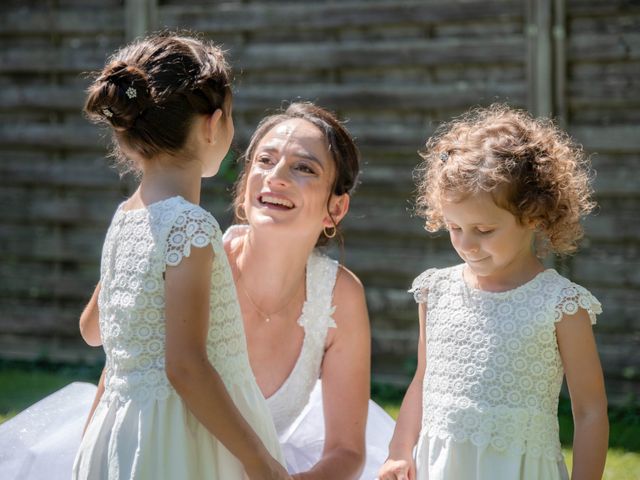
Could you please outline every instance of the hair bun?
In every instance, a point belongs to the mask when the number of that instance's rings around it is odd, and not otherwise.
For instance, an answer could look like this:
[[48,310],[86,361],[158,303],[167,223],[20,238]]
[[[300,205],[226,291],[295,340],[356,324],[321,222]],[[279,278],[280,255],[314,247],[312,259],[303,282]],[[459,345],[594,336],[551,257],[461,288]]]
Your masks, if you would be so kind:
[[87,100],[86,111],[95,119],[109,123],[117,130],[127,130],[133,127],[136,121],[148,106],[151,100],[147,73],[139,68],[121,61],[115,61],[106,67],[94,84],[100,86],[93,89]]

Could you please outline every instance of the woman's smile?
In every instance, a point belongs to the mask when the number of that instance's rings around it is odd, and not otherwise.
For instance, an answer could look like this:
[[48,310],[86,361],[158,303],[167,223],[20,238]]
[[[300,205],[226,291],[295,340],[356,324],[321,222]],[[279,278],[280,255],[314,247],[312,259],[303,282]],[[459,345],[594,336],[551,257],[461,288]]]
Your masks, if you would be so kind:
[[290,210],[295,207],[294,203],[284,196],[270,192],[262,192],[258,197],[258,202],[262,205],[269,208],[274,208],[282,210]]

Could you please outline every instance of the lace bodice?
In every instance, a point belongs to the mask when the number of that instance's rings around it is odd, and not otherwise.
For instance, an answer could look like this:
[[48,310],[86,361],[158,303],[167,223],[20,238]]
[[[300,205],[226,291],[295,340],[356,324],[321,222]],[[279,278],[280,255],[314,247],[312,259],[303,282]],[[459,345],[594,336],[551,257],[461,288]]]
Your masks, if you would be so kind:
[[241,315],[230,269],[221,241],[221,233],[215,218],[199,206],[189,203],[181,197],[174,197],[150,205],[146,208],[128,211],[118,208],[107,233],[102,255],[99,303],[101,335],[106,355],[105,398],[123,401],[133,398],[140,402],[165,398],[173,390],[165,374],[165,317],[164,274],[167,265],[174,266],[190,255],[192,247],[212,246],[215,256],[212,269],[209,330],[207,336],[207,352],[209,359],[227,385],[253,377],[249,365]]
[[[337,327],[332,315],[335,309],[332,303],[338,265],[336,261],[316,250],[314,250],[307,261],[306,282],[306,298],[298,324],[304,328],[305,333],[300,353],[290,374],[277,391],[267,398],[267,403],[277,430],[280,435],[288,428],[303,409],[309,400],[310,395],[320,374],[328,329]],[[247,226],[236,225],[229,228],[225,234],[225,239],[246,233]]]
[[456,441],[470,441],[478,447],[490,444],[494,449],[520,454],[526,452],[535,456],[543,455],[553,459],[561,459],[557,418],[557,403],[563,376],[563,370],[555,333],[555,322],[562,320],[564,314],[574,314],[580,308],[585,308],[594,324],[596,314],[601,312],[600,303],[584,288],[571,282],[552,269],[546,270],[524,285],[506,292],[486,292],[468,287],[463,279],[463,264],[452,268],[428,270],[415,279],[411,290],[417,302],[427,304],[426,332],[426,369],[423,386],[423,409],[422,432],[432,437],[451,438]]

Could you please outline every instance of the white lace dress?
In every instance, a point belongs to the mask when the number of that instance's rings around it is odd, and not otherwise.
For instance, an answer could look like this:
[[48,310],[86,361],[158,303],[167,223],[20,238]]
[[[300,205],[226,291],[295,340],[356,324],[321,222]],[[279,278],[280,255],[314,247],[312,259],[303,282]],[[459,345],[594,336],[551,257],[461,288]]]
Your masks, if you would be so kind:
[[600,303],[584,288],[567,280],[552,269],[545,270],[524,285],[506,292],[487,292],[468,287],[463,279],[463,264],[451,268],[428,270],[415,279],[412,288],[416,301],[427,305],[426,334],[426,368],[423,387],[423,413],[421,433],[416,451],[418,480],[472,479],[483,480],[557,480],[569,479],[560,448],[557,415],[557,403],[563,377],[563,370],[555,333],[555,323],[581,308],[587,311],[593,324],[601,308]]
[[128,211],[118,207],[107,234],[101,261],[100,329],[106,356],[105,391],[82,440],[73,468],[74,479],[243,479],[245,475],[241,464],[192,414],[168,381],[165,372],[165,302],[163,277],[167,265],[174,266],[190,255],[191,248],[212,246],[215,256],[212,273],[209,327],[207,337],[208,359],[220,375],[234,403],[273,455],[282,458],[276,433],[268,410],[249,365],[242,320],[230,269],[221,241],[222,235],[214,218],[201,208],[178,196],[152,204],[144,209]]
[[[334,311],[333,294],[338,268],[336,261],[316,250],[308,258],[306,274],[306,298],[298,324],[306,331],[298,358],[290,374],[277,391],[267,398],[267,403],[277,429],[289,472],[296,473],[310,469],[321,457],[324,444],[324,417],[322,405],[321,368],[329,328],[339,328],[332,316]],[[366,462],[360,478],[370,480],[377,477],[377,471],[387,457],[388,447],[395,424],[392,418],[373,401],[369,401],[369,407],[366,431]],[[225,233],[225,240],[246,234],[247,226],[237,225],[229,228]]]

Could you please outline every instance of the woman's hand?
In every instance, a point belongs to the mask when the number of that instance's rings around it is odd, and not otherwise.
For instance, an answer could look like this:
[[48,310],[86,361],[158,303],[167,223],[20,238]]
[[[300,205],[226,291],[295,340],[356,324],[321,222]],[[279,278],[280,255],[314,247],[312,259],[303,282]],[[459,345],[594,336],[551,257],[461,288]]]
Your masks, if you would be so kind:
[[378,479],[381,480],[414,480],[416,476],[415,462],[414,462],[413,458],[409,457],[410,458],[388,459],[379,470]]

